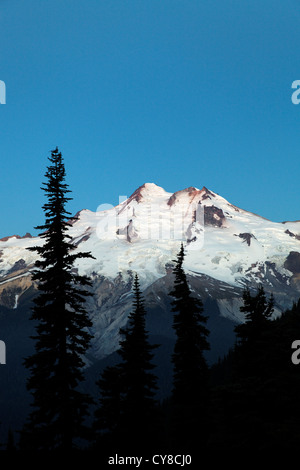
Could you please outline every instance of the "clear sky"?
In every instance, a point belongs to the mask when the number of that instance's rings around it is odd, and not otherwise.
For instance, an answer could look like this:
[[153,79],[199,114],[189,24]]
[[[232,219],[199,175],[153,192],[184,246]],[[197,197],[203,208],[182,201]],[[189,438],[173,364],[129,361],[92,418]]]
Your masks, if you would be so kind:
[[69,185],[74,199],[67,208],[73,213],[85,208],[95,211],[103,203],[117,204],[119,195],[129,195],[144,182],[153,182],[171,193],[189,186],[205,186],[221,195],[237,206],[276,221],[300,220],[300,106],[292,103],[292,82],[300,79],[300,4],[298,0],[28,0],[0,0],[0,79],[6,83],[6,104],[0,105],[1,211],[0,236],[34,233],[33,227],[45,222],[41,206],[45,201],[41,186],[51,150],[58,146],[64,157]]

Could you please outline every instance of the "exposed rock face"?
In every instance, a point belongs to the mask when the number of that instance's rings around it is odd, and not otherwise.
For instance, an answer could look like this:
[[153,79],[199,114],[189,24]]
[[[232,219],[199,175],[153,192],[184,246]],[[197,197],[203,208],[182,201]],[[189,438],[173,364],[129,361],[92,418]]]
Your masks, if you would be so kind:
[[78,246],[79,244],[84,242],[88,240],[89,240],[90,236],[90,229],[91,229],[89,226],[88,228],[85,232],[84,235],[78,238],[73,241],[74,246]]
[[247,233],[240,233],[238,236],[243,239],[243,242],[246,242],[249,247],[251,243],[251,238],[254,238],[255,240],[255,236],[253,234]]
[[204,186],[201,190],[200,192],[202,196],[202,200],[215,198],[215,195],[209,190]]
[[206,226],[221,227],[225,221],[225,217],[223,212],[222,209],[218,208],[213,205],[211,206],[204,206],[204,223]]
[[200,197],[198,198],[202,200],[215,198],[215,195],[205,187],[204,187],[200,190],[194,187],[189,187],[185,189],[175,192],[169,199],[167,204],[172,207],[176,202],[176,201],[180,199],[181,196],[185,196],[187,195],[190,200],[190,202],[193,202],[195,198]]
[[300,235],[295,234],[289,230],[288,229],[284,232],[287,234],[291,237],[296,238],[298,240],[300,240]]
[[17,271],[24,270],[26,267],[26,261],[25,263],[24,259],[19,259],[14,265],[8,272],[7,274],[9,274],[13,273]]
[[173,194],[172,195],[169,199],[167,204],[170,206],[171,206],[183,195],[187,195],[190,197],[191,201],[198,195],[200,195],[202,190],[201,191],[193,187],[190,187],[183,190],[178,191]]
[[0,241],[6,242],[7,241],[10,239],[14,238],[19,239],[32,238],[32,235],[31,234],[27,232],[24,236],[14,235],[1,238]]
[[284,263],[284,267],[293,273],[293,274],[300,273],[300,253],[298,252],[293,251],[291,252],[290,252]]
[[285,261],[284,266],[287,269],[293,273],[292,277],[290,278],[290,282],[291,286],[297,290],[300,290],[300,254],[299,252],[291,251]]
[[138,202],[140,202],[143,196],[142,195],[142,191],[145,187],[145,184],[143,184],[143,185],[136,189],[132,195],[130,197],[128,201],[128,204],[132,201],[134,200]]
[[10,308],[17,308],[19,299],[24,293],[27,290],[32,286],[31,276],[27,275],[29,276],[25,276],[17,278],[12,278],[9,282],[5,282],[2,284],[0,284],[0,305]]
[[119,235],[125,235],[128,242],[131,242],[138,238],[138,234],[135,229],[134,227],[133,220],[130,220],[128,225],[126,227],[119,229],[117,229],[116,234]]
[[81,211],[78,211],[74,216],[67,221],[68,224],[70,225],[74,225],[74,223],[80,219]]

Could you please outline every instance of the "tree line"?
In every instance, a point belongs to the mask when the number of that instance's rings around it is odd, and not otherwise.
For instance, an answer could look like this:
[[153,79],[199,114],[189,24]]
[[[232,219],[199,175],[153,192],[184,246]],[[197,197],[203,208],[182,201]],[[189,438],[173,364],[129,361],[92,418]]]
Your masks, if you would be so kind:
[[[99,396],[96,402],[90,395],[79,390],[79,386],[84,380],[85,354],[92,338],[90,331],[92,325],[85,308],[85,300],[90,294],[91,281],[74,270],[74,262],[81,258],[92,258],[91,253],[75,253],[69,232],[71,214],[65,209],[70,191],[65,181],[66,174],[62,155],[57,148],[51,152],[42,190],[46,193],[47,201],[44,205],[45,223],[38,227],[44,240],[44,245],[30,248],[39,254],[32,277],[37,282],[39,293],[35,298],[31,318],[36,322],[35,353],[23,361],[30,374],[26,385],[32,396],[32,410],[20,433],[19,441],[15,445],[12,433],[8,436],[5,450],[94,451],[106,458],[112,454],[135,455],[150,455],[154,453],[192,455],[193,461],[214,450],[269,450],[278,448],[291,449],[299,440],[298,420],[299,414],[300,371],[291,360],[291,345],[300,330],[300,300],[274,320],[274,296],[267,297],[261,285],[255,293],[245,288],[241,310],[246,321],[235,326],[236,344],[216,365],[209,367],[204,354],[210,349],[206,317],[201,299],[193,296],[183,267],[185,252],[182,244],[175,260],[173,270],[174,284],[170,293],[175,341],[172,359],[173,379],[171,396],[161,402],[156,397],[158,382],[153,361],[154,354],[159,345],[150,343],[146,323],[147,312],[137,273],[134,278],[132,310],[126,326],[120,329],[119,363],[104,368],[97,382]],[[91,408],[93,416],[88,420]]]

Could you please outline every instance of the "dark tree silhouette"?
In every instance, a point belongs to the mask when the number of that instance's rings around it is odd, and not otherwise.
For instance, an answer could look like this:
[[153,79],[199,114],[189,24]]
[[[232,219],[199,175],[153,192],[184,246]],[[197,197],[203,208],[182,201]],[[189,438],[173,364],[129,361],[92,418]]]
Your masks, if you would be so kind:
[[276,335],[275,324],[271,319],[274,308],[274,300],[272,294],[268,300],[261,284],[253,295],[247,287],[243,294],[243,304],[239,310],[245,314],[245,321],[235,327],[237,340],[230,356],[232,363],[232,372],[225,385],[217,389],[214,395],[215,399],[214,408],[216,421],[214,425],[215,433],[214,437],[216,446],[221,450],[230,449],[243,451],[253,449],[267,450],[272,447],[277,431],[276,426],[278,407],[273,403],[274,390],[278,389],[274,360],[274,348],[278,344],[275,339]]
[[78,390],[78,385],[83,379],[84,355],[89,345],[91,336],[88,330],[92,325],[84,307],[86,296],[90,295],[87,289],[91,284],[87,277],[78,275],[74,269],[74,262],[81,258],[92,258],[92,254],[75,252],[68,233],[70,213],[65,210],[65,205],[71,199],[65,195],[70,192],[65,181],[65,168],[61,154],[56,147],[49,158],[50,164],[45,175],[47,180],[41,189],[45,191],[48,202],[44,204],[45,224],[36,228],[43,231],[40,235],[44,240],[43,244],[29,249],[38,253],[40,259],[36,261],[33,279],[37,284],[40,293],[34,300],[32,319],[36,322],[35,353],[23,361],[31,373],[27,385],[33,396],[33,409],[21,434],[21,447],[31,450],[71,450],[76,448],[75,440],[86,436],[84,422],[92,398]]
[[121,339],[118,352],[122,360],[117,366],[105,368],[99,383],[101,392],[100,407],[96,414],[96,428],[106,428],[109,434],[109,438],[120,450],[122,446],[128,450],[130,446],[137,451],[144,451],[146,445],[152,445],[155,438],[155,427],[157,423],[155,392],[156,388],[156,377],[151,370],[155,367],[152,362],[154,350],[157,346],[149,343],[148,335],[145,324],[145,318],[146,312],[142,295],[140,289],[138,276],[136,275],[134,281],[133,290],[134,294],[133,311],[129,314],[127,326],[120,329]]
[[100,392],[99,407],[95,410],[93,427],[94,433],[94,447],[96,450],[99,446],[105,449],[107,455],[119,451],[121,437],[120,432],[121,397],[122,382],[121,381],[121,368],[117,365],[115,366],[107,366],[102,372],[101,377],[97,382]]
[[252,338],[255,338],[260,331],[266,326],[274,310],[274,299],[272,293],[268,301],[263,287],[261,284],[257,290],[257,294],[252,297],[249,288],[245,289],[243,296],[244,305],[240,307],[240,311],[245,313],[245,323],[236,326],[235,330],[240,344],[244,344],[246,342],[251,342]]
[[174,299],[171,303],[174,314],[173,328],[176,334],[176,340],[172,360],[174,367],[174,372],[172,398],[175,420],[174,426],[175,436],[175,446],[183,446],[186,450],[197,447],[202,438],[202,444],[208,431],[204,423],[207,423],[207,415],[209,396],[209,371],[204,352],[209,349],[209,344],[207,339],[209,332],[205,325],[207,319],[203,314],[203,305],[201,299],[193,297],[183,267],[185,252],[182,244],[173,271],[175,276],[174,287],[170,294]]
[[245,313],[245,322],[238,324],[235,328],[237,339],[236,347],[238,350],[236,357],[236,372],[239,377],[253,375],[257,376],[260,370],[263,372],[264,361],[262,359],[267,352],[266,345],[266,334],[271,325],[270,319],[274,311],[274,299],[272,293],[269,299],[267,299],[262,285],[260,285],[257,290],[256,294],[252,296],[249,289],[245,289],[243,296],[244,304],[240,307],[240,311]]

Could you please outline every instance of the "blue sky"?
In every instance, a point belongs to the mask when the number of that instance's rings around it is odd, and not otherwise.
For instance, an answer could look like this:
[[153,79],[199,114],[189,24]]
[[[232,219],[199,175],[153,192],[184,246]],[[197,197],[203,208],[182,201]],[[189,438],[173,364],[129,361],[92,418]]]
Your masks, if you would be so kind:
[[226,0],[62,0],[0,0],[0,79],[6,83],[6,105],[0,105],[1,211],[0,235],[35,233],[33,227],[45,222],[41,206],[45,201],[41,186],[51,150],[57,146],[62,151],[73,200],[67,208],[73,213],[84,208],[95,210],[102,203],[117,204],[119,195],[129,195],[144,182],[153,182],[171,192],[190,186],[206,186],[240,207],[276,221],[300,219],[300,107],[291,103],[292,81],[300,79],[300,3],[295,0]]

